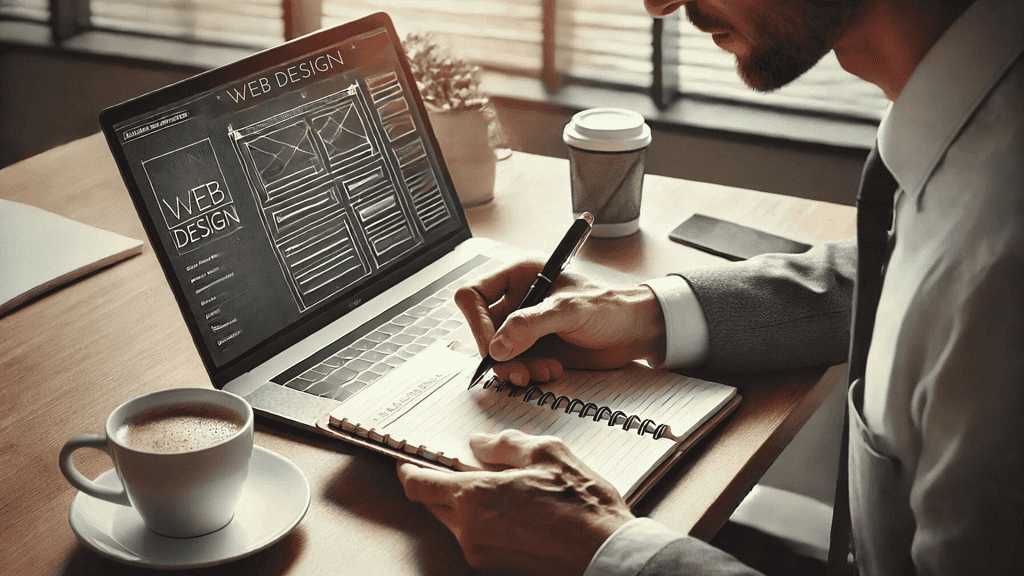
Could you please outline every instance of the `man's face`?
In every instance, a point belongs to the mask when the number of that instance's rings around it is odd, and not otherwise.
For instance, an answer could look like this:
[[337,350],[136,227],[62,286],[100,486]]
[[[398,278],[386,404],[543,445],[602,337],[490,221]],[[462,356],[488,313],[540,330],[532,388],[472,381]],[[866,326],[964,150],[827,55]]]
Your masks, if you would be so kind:
[[808,70],[829,52],[848,26],[854,11],[864,0],[644,0],[647,11],[654,17],[665,16],[684,6],[687,17],[698,29],[711,34],[717,45],[736,56],[738,73],[743,81],[754,90],[772,91],[789,83]]

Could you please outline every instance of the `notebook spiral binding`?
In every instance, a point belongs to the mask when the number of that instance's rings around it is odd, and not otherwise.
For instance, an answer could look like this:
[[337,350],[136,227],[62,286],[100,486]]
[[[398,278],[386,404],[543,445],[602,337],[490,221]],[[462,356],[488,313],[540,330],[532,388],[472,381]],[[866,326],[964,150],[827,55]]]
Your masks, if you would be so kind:
[[522,387],[493,378],[482,385],[484,389],[494,386],[494,392],[501,393],[508,387],[508,397],[515,398],[518,392],[523,391],[522,400],[529,403],[536,395],[540,395],[536,403],[542,407],[552,399],[551,409],[556,411],[563,402],[567,404],[564,410],[566,414],[572,413],[573,409],[579,407],[578,416],[582,418],[586,417],[591,408],[594,412],[593,421],[598,422],[605,414],[609,417],[608,426],[616,426],[620,419],[625,419],[622,426],[623,430],[629,431],[636,422],[640,422],[637,434],[651,433],[654,440],[660,439],[668,428],[666,424],[657,424],[651,419],[645,419],[636,415],[628,415],[621,410],[613,411],[607,406],[600,406],[595,403],[586,403],[579,399],[575,399],[562,395],[557,397],[553,392],[543,390],[536,386]]

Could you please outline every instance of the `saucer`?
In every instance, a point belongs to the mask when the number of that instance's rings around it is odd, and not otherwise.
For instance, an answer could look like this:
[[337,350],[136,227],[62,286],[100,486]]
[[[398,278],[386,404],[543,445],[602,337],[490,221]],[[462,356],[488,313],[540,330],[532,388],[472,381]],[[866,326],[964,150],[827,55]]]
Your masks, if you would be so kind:
[[[304,516],[310,503],[311,491],[306,477],[294,463],[279,454],[254,445],[249,474],[233,519],[222,529],[200,537],[179,539],[159,535],[146,528],[141,518],[133,508],[107,502],[80,492],[73,499],[69,515],[71,528],[82,543],[100,555],[116,561],[147,568],[179,569],[211,566],[235,560],[261,551],[277,542],[292,530]],[[108,487],[120,487],[115,470],[111,469],[98,477],[95,482]]]

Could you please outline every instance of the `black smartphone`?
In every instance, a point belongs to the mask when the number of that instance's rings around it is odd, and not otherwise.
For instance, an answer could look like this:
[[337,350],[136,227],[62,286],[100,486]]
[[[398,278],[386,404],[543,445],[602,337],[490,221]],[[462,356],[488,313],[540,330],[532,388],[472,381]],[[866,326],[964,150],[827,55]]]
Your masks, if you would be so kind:
[[767,253],[801,253],[811,249],[810,245],[735,223],[718,219],[701,214],[695,214],[674,229],[669,236],[671,240],[735,261],[745,260],[754,256]]

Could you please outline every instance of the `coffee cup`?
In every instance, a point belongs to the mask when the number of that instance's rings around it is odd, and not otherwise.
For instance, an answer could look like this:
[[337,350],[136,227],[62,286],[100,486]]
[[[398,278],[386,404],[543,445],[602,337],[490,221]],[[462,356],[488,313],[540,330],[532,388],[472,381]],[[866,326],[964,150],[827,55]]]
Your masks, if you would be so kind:
[[651,141],[651,131],[641,115],[633,111],[616,108],[595,108],[576,113],[563,129],[563,140],[568,145],[573,213],[577,217],[586,211],[595,215],[592,237],[622,237],[638,232],[646,149]]
[[[219,530],[231,521],[247,477],[253,448],[253,410],[245,400],[231,393],[208,388],[181,388],[161,391],[133,399],[116,408],[106,420],[104,435],[78,435],[67,441],[60,453],[59,462],[62,473],[75,488],[95,498],[134,508],[149,529],[160,535],[177,538],[196,537]],[[93,448],[105,451],[112,459],[122,487],[108,488],[89,480],[77,470],[72,461],[73,452],[81,448]]]

